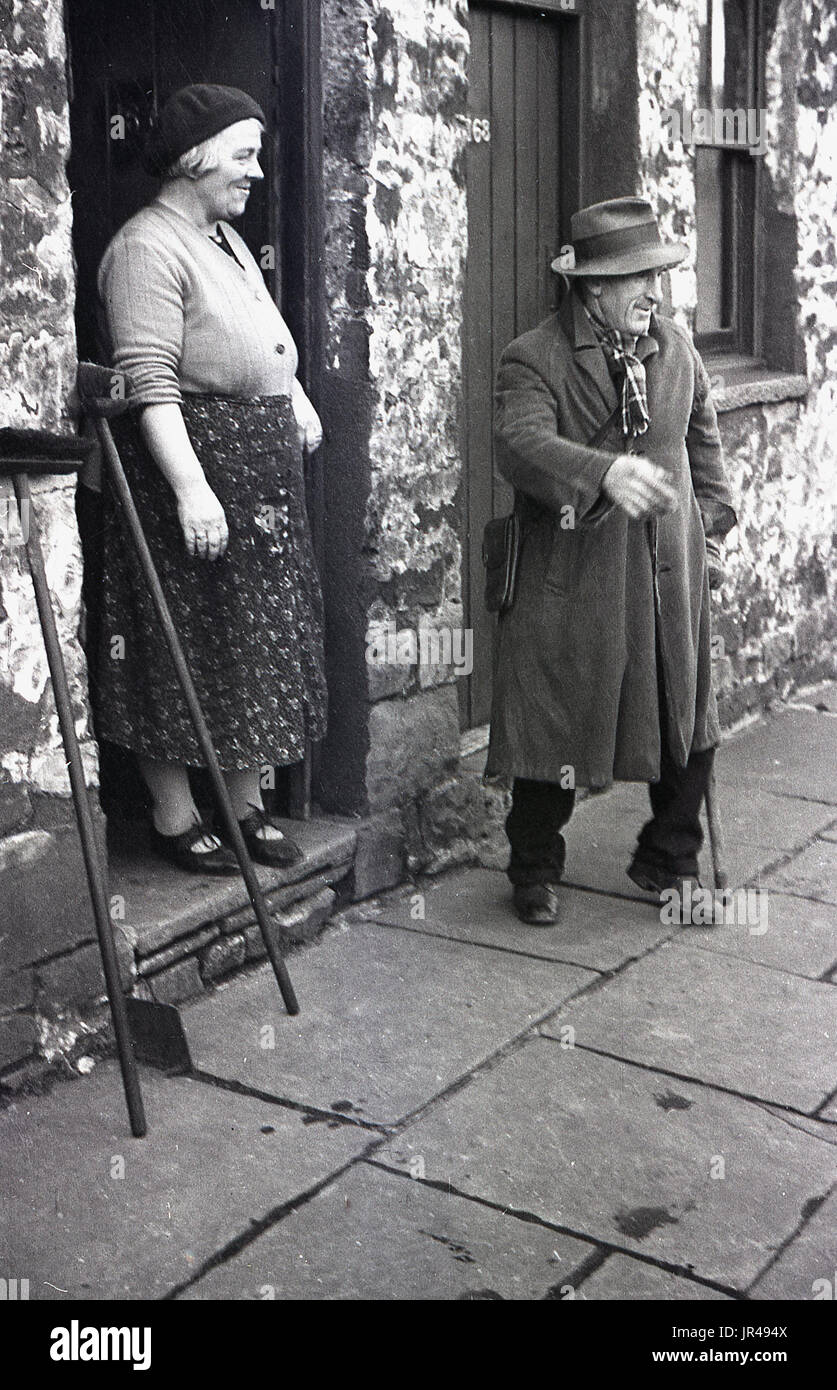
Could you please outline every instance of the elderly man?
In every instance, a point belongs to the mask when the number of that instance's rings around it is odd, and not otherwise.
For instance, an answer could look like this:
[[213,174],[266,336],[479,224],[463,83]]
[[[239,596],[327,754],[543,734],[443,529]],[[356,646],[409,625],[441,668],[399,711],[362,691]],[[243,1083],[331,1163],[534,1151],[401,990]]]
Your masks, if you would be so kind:
[[735,523],[706,370],[687,332],[660,314],[661,272],[683,260],[687,248],[662,241],[652,207],[633,196],[601,203],[579,211],[572,220],[574,266],[560,258],[553,264],[572,284],[560,311],[509,345],[502,357],[497,379],[495,429],[499,468],[515,488],[522,540],[514,603],[500,618],[487,775],[513,778],[513,804],[506,825],[511,851],[509,870],[517,913],[525,922],[547,926],[558,920],[565,845],[561,832],[572,814],[577,785],[600,791],[616,780],[649,782],[652,817],[642,829],[628,874],[641,888],[656,895],[696,877],[702,836],[699,815],[720,733],[711,681],[709,588],[705,537],[724,535]]

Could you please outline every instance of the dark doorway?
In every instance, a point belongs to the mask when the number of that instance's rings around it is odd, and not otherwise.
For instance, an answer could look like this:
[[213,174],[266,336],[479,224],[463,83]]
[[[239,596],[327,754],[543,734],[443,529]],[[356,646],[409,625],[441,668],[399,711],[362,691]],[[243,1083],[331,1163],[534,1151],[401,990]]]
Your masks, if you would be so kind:
[[487,722],[490,712],[494,620],[483,609],[482,531],[486,521],[511,509],[511,490],[495,469],[492,436],[493,382],[499,356],[508,342],[543,319],[556,305],[559,281],[549,268],[563,240],[568,239],[570,214],[579,206],[579,20],[546,11],[559,6],[496,3],[492,0],[473,0],[469,7],[471,38],[468,109],[470,129],[467,166],[469,244],[465,296],[464,369],[466,436],[462,517],[463,581],[466,623],[474,632],[474,671],[468,682],[459,682],[462,726],[469,729]]
[[[73,195],[74,243],[78,269],[77,324],[80,356],[95,356],[95,276],[103,251],[114,232],[155,194],[157,184],[142,168],[139,156],[152,114],[172,91],[188,83],[208,81],[243,87],[264,107],[271,128],[276,130],[276,14],[246,0],[242,3],[214,0],[71,0],[68,7],[71,86],[71,153],[68,170]],[[280,267],[278,155],[272,141],[265,140],[264,184],[256,187],[238,227],[266,274],[270,287],[276,292],[275,272],[262,248],[272,245],[275,264]]]
[[[96,274],[103,252],[114,232],[156,193],[157,183],[143,170],[140,155],[152,116],[175,89],[193,82],[214,82],[244,88],[260,103],[269,121],[261,158],[265,179],[253,189],[244,217],[236,224],[261,268],[296,340],[300,355],[299,377],[316,403],[319,397],[322,292],[321,281],[322,201],[319,66],[319,0],[279,0],[269,7],[254,0],[69,0],[66,7],[69,56],[71,145],[68,173],[73,199],[73,233],[77,270],[76,325],[80,358],[99,360],[96,326]],[[88,617],[87,651],[91,657],[91,690],[95,693],[94,661],[98,600],[97,511],[95,497],[84,487],[79,489],[79,518],[85,550],[85,601]],[[106,809],[126,813],[145,793],[120,750],[102,748],[102,795]],[[322,566],[319,463],[309,470],[309,504],[315,547]],[[296,781],[288,792],[289,805],[299,803]]]

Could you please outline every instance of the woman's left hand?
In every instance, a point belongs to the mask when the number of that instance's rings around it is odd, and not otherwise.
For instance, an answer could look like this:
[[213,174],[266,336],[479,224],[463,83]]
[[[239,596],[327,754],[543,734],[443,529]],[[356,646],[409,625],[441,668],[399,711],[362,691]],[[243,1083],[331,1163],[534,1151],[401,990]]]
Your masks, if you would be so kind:
[[312,453],[321,445],[323,437],[323,429],[319,416],[309,402],[301,418],[297,414],[297,424],[300,446],[308,454]]

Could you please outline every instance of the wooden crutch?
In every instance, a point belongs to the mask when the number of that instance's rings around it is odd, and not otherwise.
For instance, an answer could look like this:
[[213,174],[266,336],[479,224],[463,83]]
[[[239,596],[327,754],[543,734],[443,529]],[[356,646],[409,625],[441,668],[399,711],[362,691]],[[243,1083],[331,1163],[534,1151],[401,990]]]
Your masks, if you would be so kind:
[[12,478],[59,721],[100,950],[131,1130],[135,1138],[143,1137],[148,1132],[110,918],[105,873],[99,853],[89,796],[75,725],[63,654],[58,636],[46,574],[37,521],[32,508],[29,475],[49,475],[75,473],[90,453],[91,442],[74,435],[54,435],[43,431],[0,428],[0,474]]
[[123,373],[118,378],[126,392],[115,400],[112,392],[117,375],[111,369],[90,363],[79,363],[77,385],[80,404],[94,421],[111,481],[122,508],[205,761],[220,814],[236,857],[287,1012],[292,1015],[299,1013],[299,1005],[281,953],[272,933],[269,913],[234,811],[211,737],[153,560],[107,418],[130,406],[130,383]]

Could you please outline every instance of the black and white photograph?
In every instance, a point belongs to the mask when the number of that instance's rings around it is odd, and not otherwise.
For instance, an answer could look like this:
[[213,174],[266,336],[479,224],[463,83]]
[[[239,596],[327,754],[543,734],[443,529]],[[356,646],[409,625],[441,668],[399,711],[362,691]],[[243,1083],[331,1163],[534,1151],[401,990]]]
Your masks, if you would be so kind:
[[[560,1301],[614,1364],[785,1364],[824,1334],[793,1334],[803,1304],[837,1300],[837,13],[836,0],[0,0],[0,1302],[37,1315],[40,1367],[59,1377],[73,1361],[164,1371],[177,1353],[154,1339],[154,1303],[176,1340],[189,1303]],[[608,1346],[615,1304],[620,1310],[632,1343]],[[257,1354],[275,1322],[251,1312]]]

